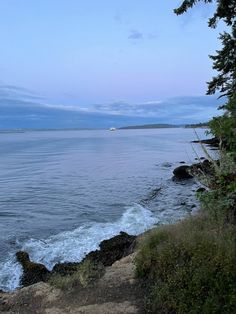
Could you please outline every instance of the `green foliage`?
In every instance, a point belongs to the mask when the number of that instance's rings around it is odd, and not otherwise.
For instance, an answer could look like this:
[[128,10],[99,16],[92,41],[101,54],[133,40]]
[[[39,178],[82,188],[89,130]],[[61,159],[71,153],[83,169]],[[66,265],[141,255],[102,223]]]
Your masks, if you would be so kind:
[[59,274],[54,274],[50,277],[49,282],[52,286],[54,286],[59,289],[66,290],[68,290],[74,287],[79,286],[86,287],[91,282],[95,279],[100,277],[104,270],[104,267],[101,265],[97,265],[93,264],[90,260],[85,260],[84,262],[78,265],[77,269],[72,275],[68,275],[64,276]]
[[140,243],[140,250],[136,258],[137,276],[144,279],[149,289],[147,299],[147,312],[153,313],[234,313],[236,308],[236,187],[236,163],[231,152],[221,151],[220,161],[212,161],[210,174],[203,173],[199,180],[205,180],[204,184],[208,186],[209,190],[198,194],[203,212],[197,216],[183,221],[177,224],[158,228],[147,234],[145,238]]
[[220,139],[222,144],[222,148],[232,152],[232,154],[236,155],[236,92],[226,105],[225,107],[226,107],[228,111],[225,115],[218,117],[213,118],[210,122],[209,124],[211,131],[212,134]]
[[199,197],[201,204],[202,209],[206,211],[213,217],[215,221],[222,223],[226,222],[236,224],[236,163],[234,157],[231,153],[227,153],[223,152],[225,153],[221,153],[221,157],[219,161],[214,163],[214,175],[207,177],[207,182],[204,183],[208,186],[210,190],[206,193],[200,194]]
[[212,161],[212,171],[208,173],[202,173],[202,179],[209,190],[199,194],[202,210],[202,214],[174,225],[156,228],[145,237],[140,243],[140,249],[136,259],[136,268],[137,276],[144,279],[148,287],[147,304],[147,312],[154,313],[235,313],[236,305],[236,171],[236,64],[235,60],[236,52],[236,0],[184,0],[179,8],[174,11],[177,15],[182,14],[199,2],[210,3],[216,3],[216,10],[213,17],[209,19],[209,26],[214,28],[219,20],[223,20],[228,27],[228,31],[220,35],[222,47],[215,56],[211,56],[213,67],[219,74],[208,83],[208,94],[212,94],[219,90],[222,95],[227,95],[229,101],[219,109],[225,109],[224,115],[216,118],[209,122],[210,132],[220,139],[220,161]]
[[236,233],[234,228],[230,225],[223,227],[206,216],[198,216],[175,225],[157,228],[150,233],[140,244],[140,250],[136,258],[137,276],[146,280],[149,287],[149,292],[147,306],[147,312],[154,313],[234,313],[236,306]]

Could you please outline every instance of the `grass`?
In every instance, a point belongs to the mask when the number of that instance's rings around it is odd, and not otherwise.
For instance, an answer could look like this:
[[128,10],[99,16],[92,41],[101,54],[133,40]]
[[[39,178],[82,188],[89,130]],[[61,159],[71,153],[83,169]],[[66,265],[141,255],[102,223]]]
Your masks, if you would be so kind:
[[100,277],[104,270],[102,265],[96,265],[89,260],[85,260],[82,264],[81,262],[77,267],[77,269],[72,275],[68,275],[64,276],[59,274],[53,274],[49,280],[49,283],[53,286],[59,289],[64,290],[69,290],[73,288],[74,287],[80,286],[84,287],[88,286],[91,282]]
[[139,252],[136,259],[136,273],[138,277],[143,279],[147,287],[147,313],[192,313],[220,313],[236,313],[236,166],[234,153],[221,151],[221,157],[218,163],[213,162],[214,172],[209,175],[200,173],[199,181],[203,179],[209,190],[198,195],[201,203],[201,210],[198,215],[173,225],[159,227],[154,229],[141,239],[139,246]]
[[154,313],[234,313],[236,308],[236,237],[235,226],[229,225],[223,227],[204,214],[185,220],[177,224],[154,229],[141,241],[139,254],[136,259],[136,268],[137,276],[145,279],[149,288],[147,306],[147,312]]
[[198,171],[199,180],[206,186],[208,191],[198,195],[201,203],[201,210],[198,215],[173,225],[157,228],[147,234],[140,242],[139,252],[136,259],[136,272],[138,277],[143,279],[147,287],[147,313],[191,313],[212,313],[227,314],[236,313],[236,92],[228,98],[228,103],[222,107],[227,110],[224,115],[212,119],[209,123],[210,128],[209,133],[219,138],[219,161],[212,160],[206,148],[202,146],[206,156],[212,162],[211,171]]

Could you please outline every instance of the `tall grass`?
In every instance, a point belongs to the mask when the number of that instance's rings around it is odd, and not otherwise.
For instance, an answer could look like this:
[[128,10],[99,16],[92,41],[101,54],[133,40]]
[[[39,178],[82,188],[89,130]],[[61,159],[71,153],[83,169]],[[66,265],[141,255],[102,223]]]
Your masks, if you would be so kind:
[[205,215],[202,214],[174,225],[157,228],[150,233],[141,241],[140,250],[136,259],[136,268],[137,276],[145,279],[149,289],[147,307],[147,312],[154,313],[235,313],[236,305],[236,234],[234,226],[230,225],[223,227]]
[[101,264],[96,265],[92,262],[89,260],[85,260],[85,261],[79,264],[78,265],[76,270],[70,275],[63,276],[63,275],[57,273],[53,274],[49,280],[49,283],[53,286],[59,289],[64,290],[69,290],[75,287],[85,287],[87,286],[96,279],[100,277],[103,273],[104,272],[104,268]]
[[159,227],[150,232],[140,241],[139,252],[136,259],[136,272],[138,277],[144,279],[148,288],[147,293],[147,313],[154,313],[232,313],[236,313],[236,164],[233,152],[221,150],[220,162],[213,162],[211,174],[199,173],[199,178],[208,187],[208,191],[199,194],[201,209],[198,215],[173,225]]

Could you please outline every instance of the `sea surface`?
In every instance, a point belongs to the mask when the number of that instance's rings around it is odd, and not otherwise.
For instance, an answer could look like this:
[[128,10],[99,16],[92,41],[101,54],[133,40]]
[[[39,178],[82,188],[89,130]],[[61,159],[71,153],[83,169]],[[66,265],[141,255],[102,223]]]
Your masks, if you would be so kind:
[[[118,130],[114,132],[105,130],[39,131],[0,133],[0,289],[8,291],[19,287],[22,269],[15,259],[15,251],[26,250],[33,261],[44,263],[50,270],[57,262],[80,261],[89,251],[97,249],[100,242],[123,231],[133,234],[139,234],[155,225],[171,223],[197,211],[198,204],[194,194],[198,184],[192,180],[178,183],[171,180],[173,170],[182,161],[189,163],[196,162],[196,158],[204,156],[201,145],[189,143],[197,137],[194,129]],[[199,137],[206,138],[203,129],[197,131]]]

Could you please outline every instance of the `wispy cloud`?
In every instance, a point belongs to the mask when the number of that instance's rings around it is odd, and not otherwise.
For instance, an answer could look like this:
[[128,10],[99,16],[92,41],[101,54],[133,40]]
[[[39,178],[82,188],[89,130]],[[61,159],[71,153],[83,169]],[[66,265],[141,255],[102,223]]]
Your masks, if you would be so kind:
[[147,36],[148,39],[154,40],[158,38],[158,34],[156,33],[149,33]]
[[135,30],[131,30],[130,35],[129,34],[128,39],[133,40],[140,40],[144,38],[143,33],[139,32],[141,31]]
[[220,103],[216,96],[186,96],[184,97],[180,97],[172,98],[164,100],[156,100],[137,103],[128,103],[123,101],[119,101],[108,104],[99,104],[93,105],[87,108],[88,111],[93,112],[100,112],[113,115],[129,116],[136,117],[149,118],[164,119],[167,121],[179,120],[190,121],[196,121],[207,120],[214,116],[219,114],[217,108]]
[[[67,105],[62,103],[55,104],[51,104],[44,99],[31,98],[35,96],[27,90],[12,86],[0,86],[0,110],[1,122],[6,118],[10,121],[20,115],[24,120],[31,121],[38,119],[45,121],[49,119],[56,120],[61,126],[66,121],[73,119],[77,121],[83,116],[88,117],[86,124],[91,119],[96,119],[97,123],[103,119],[103,123],[110,121],[111,118],[117,121],[131,121],[136,123],[152,121],[170,123],[188,123],[205,121],[216,115],[219,115],[218,106],[222,104],[224,100],[218,100],[216,96],[194,96],[177,97],[161,100],[150,100],[142,102],[131,103],[124,101],[117,101],[110,103],[93,104],[86,106],[80,104],[76,105]],[[26,96],[30,94],[30,99]]]
[[131,30],[129,35],[128,38],[130,40],[136,41],[137,40],[154,40],[158,38],[158,34],[155,32],[145,33],[138,30]]
[[0,99],[4,99],[2,98],[9,99],[13,99],[24,100],[28,101],[34,99],[36,100],[43,99],[41,96],[37,95],[31,91],[25,88],[12,85],[2,84],[0,84]]

